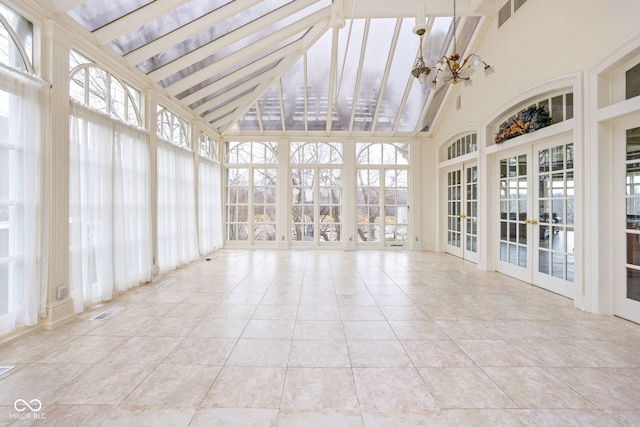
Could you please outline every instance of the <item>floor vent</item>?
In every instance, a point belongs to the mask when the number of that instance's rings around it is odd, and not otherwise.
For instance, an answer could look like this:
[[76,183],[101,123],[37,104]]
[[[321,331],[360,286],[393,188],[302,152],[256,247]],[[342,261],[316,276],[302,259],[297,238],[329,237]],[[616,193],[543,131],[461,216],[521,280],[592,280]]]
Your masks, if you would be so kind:
[[91,318],[91,320],[104,320],[124,309],[124,307],[120,306],[115,306],[110,308],[104,312],[97,315]]
[[166,279],[156,284],[156,287],[161,288],[165,288],[169,286],[174,283],[175,283],[175,280],[173,279]]
[[16,367],[14,366],[0,366],[0,376],[6,373]]

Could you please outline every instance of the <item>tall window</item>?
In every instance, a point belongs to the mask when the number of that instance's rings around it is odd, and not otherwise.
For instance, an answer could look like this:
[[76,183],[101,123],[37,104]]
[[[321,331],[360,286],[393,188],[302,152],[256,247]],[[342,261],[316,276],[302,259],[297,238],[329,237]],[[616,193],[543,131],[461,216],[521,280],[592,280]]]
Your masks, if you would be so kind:
[[[106,72],[86,62],[72,68],[70,79],[71,112],[70,119],[70,286],[76,312],[99,301],[111,299],[114,292],[125,290],[142,282],[151,280],[152,248],[151,228],[149,134],[138,128],[141,120],[138,113],[139,93]],[[79,55],[72,51],[72,59]]]
[[206,254],[214,249],[222,246],[222,230],[221,201],[222,197],[221,188],[221,173],[220,164],[218,161],[218,142],[203,132],[201,132],[198,140],[200,149],[200,160],[198,170],[198,198],[199,248],[201,254]]
[[230,142],[227,147],[226,237],[228,241],[242,241],[249,242],[276,241],[276,192],[277,170],[277,143],[247,142],[240,143]]
[[342,143],[292,143],[291,148],[291,241],[296,242],[341,242],[342,173],[343,158],[342,153]]
[[160,106],[157,115],[157,130],[159,139],[157,155],[157,215],[158,265],[160,272],[165,272],[189,262],[198,257],[195,192],[194,155],[189,146],[187,122]]
[[0,335],[11,331],[21,326],[37,324],[39,315],[44,317],[47,286],[47,249],[43,210],[46,188],[43,175],[45,150],[46,110],[49,85],[23,73],[32,69],[30,62],[30,43],[32,39],[32,24],[0,4],[0,62],[10,67],[0,67]]
[[390,245],[402,245],[407,241],[408,229],[408,184],[409,146],[405,143],[358,143],[356,147],[357,151],[357,223],[358,243],[384,243]]

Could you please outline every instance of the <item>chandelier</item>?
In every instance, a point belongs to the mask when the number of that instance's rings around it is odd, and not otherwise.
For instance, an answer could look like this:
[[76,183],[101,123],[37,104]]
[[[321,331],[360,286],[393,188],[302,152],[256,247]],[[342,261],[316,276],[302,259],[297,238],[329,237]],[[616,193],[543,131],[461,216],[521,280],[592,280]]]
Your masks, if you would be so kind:
[[463,59],[457,50],[457,37],[456,33],[457,29],[456,0],[453,0],[453,53],[449,56],[442,56],[436,63],[435,67],[430,67],[426,66],[423,55],[423,37],[428,27],[423,24],[415,26],[413,31],[420,37],[420,45],[417,59],[412,71],[412,75],[418,79],[424,85],[427,81],[432,68],[436,70],[436,74],[431,82],[434,88],[441,82],[456,84],[462,81],[468,86],[472,85],[471,75],[475,72],[476,68],[483,65],[486,77],[494,73],[494,68],[488,64],[477,54],[470,54]]

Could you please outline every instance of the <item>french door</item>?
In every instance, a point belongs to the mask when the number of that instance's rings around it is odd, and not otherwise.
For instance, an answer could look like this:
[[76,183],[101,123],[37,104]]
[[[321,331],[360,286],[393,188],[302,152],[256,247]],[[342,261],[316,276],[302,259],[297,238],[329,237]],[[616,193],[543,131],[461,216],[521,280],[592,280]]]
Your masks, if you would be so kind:
[[357,168],[357,225],[358,243],[362,245],[387,246],[400,247],[406,245],[408,233],[408,168],[378,167],[369,166],[368,168]]
[[446,251],[454,255],[477,263],[478,257],[478,170],[476,164],[465,164],[447,172],[447,203],[446,224],[447,228]]
[[342,170],[338,168],[311,166],[306,166],[302,168],[292,168],[291,173],[292,178],[291,197],[291,242],[303,242],[317,244],[324,244],[332,242],[341,242]]
[[619,212],[614,221],[616,229],[616,254],[614,258],[617,262],[615,280],[615,314],[640,324],[640,115],[615,124],[614,135],[616,143],[616,165],[624,163],[623,168],[613,168],[618,171],[615,181],[616,190],[616,205],[612,212]]
[[571,298],[575,297],[574,276],[575,227],[574,222],[574,146],[570,138],[565,137],[541,143],[527,148],[498,155],[499,187],[498,250],[499,258],[497,264],[498,271]]

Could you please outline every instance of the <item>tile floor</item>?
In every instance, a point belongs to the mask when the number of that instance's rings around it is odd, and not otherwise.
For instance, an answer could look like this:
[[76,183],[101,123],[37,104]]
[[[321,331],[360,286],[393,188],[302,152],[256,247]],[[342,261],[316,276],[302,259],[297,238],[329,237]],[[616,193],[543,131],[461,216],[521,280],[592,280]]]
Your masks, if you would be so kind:
[[[479,272],[474,265],[447,255],[400,251],[253,251],[225,250],[136,288],[54,330],[41,331],[0,350],[0,365],[16,366],[0,377],[0,425],[28,426],[427,426],[640,426],[640,326],[618,318],[593,316],[575,309],[569,300],[496,273]],[[41,410],[33,413],[20,402],[15,409],[17,399],[41,401]],[[125,307],[106,320],[90,320],[110,307]]]

